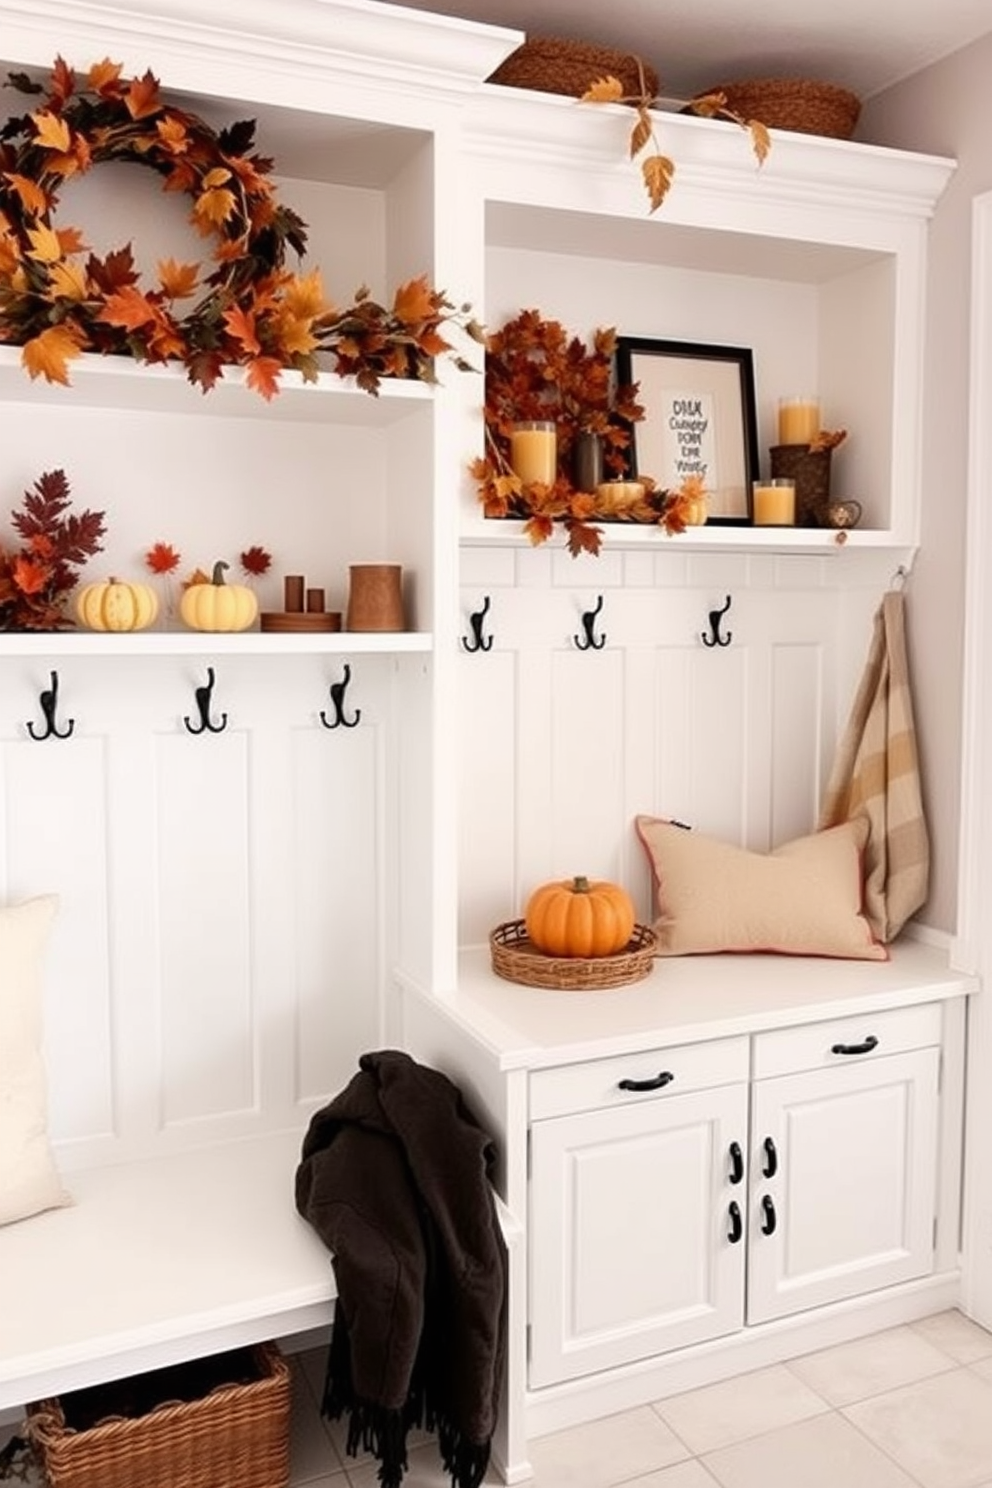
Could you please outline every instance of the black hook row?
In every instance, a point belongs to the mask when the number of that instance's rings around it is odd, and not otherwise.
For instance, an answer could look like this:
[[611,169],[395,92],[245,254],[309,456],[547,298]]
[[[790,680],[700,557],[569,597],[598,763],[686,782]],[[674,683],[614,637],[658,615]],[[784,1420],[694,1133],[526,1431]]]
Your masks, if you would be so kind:
[[[215,720],[212,709],[213,693],[216,682],[214,667],[207,666],[207,682],[194,688],[196,719],[184,714],[183,722],[187,731],[193,735],[222,733],[227,728],[228,714],[222,711]],[[67,719],[64,729],[59,727],[57,717],[59,680],[57,670],[50,672],[50,685],[39,693],[39,705],[44,721],[44,727],[37,730],[33,721],[26,722],[26,729],[31,739],[39,742],[52,738],[63,740],[72,736],[76,719]],[[338,727],[353,728],[360,722],[361,710],[356,708],[350,718],[345,713],[345,694],[351,679],[351,667],[345,662],[342,680],[330,684],[330,697],[334,715],[330,718],[325,710],[320,711],[319,718],[325,728],[334,729]]]
[[[469,653],[488,652],[493,646],[493,635],[484,633],[485,622],[491,606],[490,595],[485,595],[480,609],[469,614],[471,635],[462,635],[461,640],[464,650]],[[574,645],[581,650],[601,650],[607,642],[605,633],[596,634],[596,624],[603,611],[604,601],[603,595],[599,595],[593,608],[581,614],[582,633],[573,635]],[[727,595],[723,606],[710,611],[708,615],[709,631],[702,633],[701,638],[706,647],[726,647],[732,642],[732,632],[722,633],[722,623],[731,606],[731,596]]]

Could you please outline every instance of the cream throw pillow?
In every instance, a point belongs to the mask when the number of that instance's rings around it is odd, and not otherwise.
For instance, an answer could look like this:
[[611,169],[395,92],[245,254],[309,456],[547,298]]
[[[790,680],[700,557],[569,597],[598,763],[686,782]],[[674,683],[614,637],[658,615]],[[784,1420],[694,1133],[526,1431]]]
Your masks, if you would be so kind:
[[47,1135],[46,1081],[42,1055],[42,960],[49,930],[59,902],[55,896],[43,896],[0,910],[0,1226],[67,1203]]
[[863,886],[862,855],[868,826],[863,818],[790,842],[767,854],[752,852],[660,819],[638,815],[635,825],[652,867],[658,915],[654,923],[660,956],[722,952],[775,952],[796,955],[888,960],[886,947],[876,940],[862,911]]

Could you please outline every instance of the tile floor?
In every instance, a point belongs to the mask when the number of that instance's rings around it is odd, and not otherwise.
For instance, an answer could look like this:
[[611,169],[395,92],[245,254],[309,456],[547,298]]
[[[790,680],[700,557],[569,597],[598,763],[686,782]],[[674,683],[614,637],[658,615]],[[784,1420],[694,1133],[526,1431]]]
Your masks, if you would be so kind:
[[[992,1488],[992,1335],[955,1312],[949,1312],[536,1440],[531,1445],[533,1488],[761,1488]],[[373,1459],[343,1458],[343,1425],[321,1422],[317,1408],[323,1359],[314,1353],[295,1360],[292,1488],[379,1488]],[[403,1488],[451,1488],[438,1462],[433,1438],[411,1439],[410,1464]]]
[[[992,1488],[992,1335],[952,1311],[536,1440],[531,1444],[532,1488],[761,1488]],[[378,1488],[377,1462],[369,1457],[345,1458],[343,1423],[324,1423],[318,1410],[323,1364],[322,1350],[293,1357],[292,1488]],[[412,1436],[404,1488],[451,1488],[440,1466],[433,1437]]]

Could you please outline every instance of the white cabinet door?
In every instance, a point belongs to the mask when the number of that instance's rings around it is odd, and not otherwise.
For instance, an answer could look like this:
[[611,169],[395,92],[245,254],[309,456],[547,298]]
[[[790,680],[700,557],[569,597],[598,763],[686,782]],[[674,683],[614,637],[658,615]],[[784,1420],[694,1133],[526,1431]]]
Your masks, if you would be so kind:
[[746,1086],[741,1083],[534,1122],[532,1130],[531,1221],[531,1333],[530,1384],[532,1388],[609,1368],[736,1330],[743,1322],[744,1214],[743,1152],[746,1148]]
[[939,1049],[930,1047],[833,1068],[813,1070],[757,1081],[752,1090],[750,1241],[748,1265],[748,1323],[758,1323],[927,1274],[932,1264],[938,1101]]

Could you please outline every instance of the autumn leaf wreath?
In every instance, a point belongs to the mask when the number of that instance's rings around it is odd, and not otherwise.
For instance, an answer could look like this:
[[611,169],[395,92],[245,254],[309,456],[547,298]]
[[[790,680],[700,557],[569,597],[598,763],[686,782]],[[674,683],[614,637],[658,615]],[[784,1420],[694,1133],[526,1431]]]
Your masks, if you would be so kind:
[[[123,79],[120,65],[107,59],[91,66],[82,83],[62,58],[57,58],[46,86],[24,73],[10,73],[8,84],[37,100],[32,112],[9,119],[0,131],[0,341],[22,347],[22,362],[30,376],[67,384],[69,363],[85,351],[130,356],[145,363],[182,362],[190,381],[207,391],[221,378],[225,364],[244,368],[248,385],[268,400],[276,393],[280,371],[290,368],[313,382],[321,369],[318,354],[329,353],[333,370],[374,394],[384,376],[434,381],[434,360],[447,352],[464,368],[442,331],[446,321],[460,324],[476,340],[481,336],[466,304],[457,308],[422,276],[399,287],[390,307],[377,303],[363,285],[351,306],[339,309],[325,300],[319,269],[301,276],[285,268],[287,248],[305,254],[307,227],[294,211],[278,202],[270,175],[274,162],[253,152],[254,121],[241,121],[218,133],[197,115],[164,102],[154,75]],[[164,189],[190,198],[190,223],[212,245],[211,264],[160,261],[155,288],[142,289],[130,244],[100,256],[88,251],[79,229],[54,221],[60,190],[68,180],[105,161],[129,161],[160,174]]]

